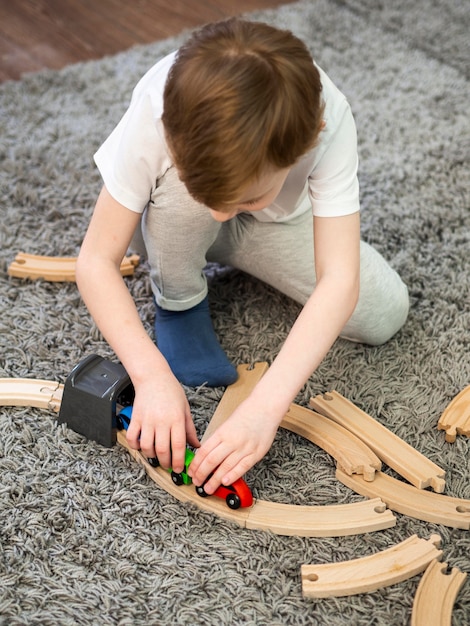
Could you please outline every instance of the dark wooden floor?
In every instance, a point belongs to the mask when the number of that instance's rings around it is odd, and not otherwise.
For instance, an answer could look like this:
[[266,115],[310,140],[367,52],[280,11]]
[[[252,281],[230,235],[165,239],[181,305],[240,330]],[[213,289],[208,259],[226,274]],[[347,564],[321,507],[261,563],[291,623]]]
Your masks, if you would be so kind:
[[247,12],[276,7],[294,0],[0,0],[0,81],[20,79],[23,73],[36,71],[46,68],[58,69],[70,63],[97,58],[124,50],[135,44],[148,43],[175,35],[187,28],[193,28],[204,23]]

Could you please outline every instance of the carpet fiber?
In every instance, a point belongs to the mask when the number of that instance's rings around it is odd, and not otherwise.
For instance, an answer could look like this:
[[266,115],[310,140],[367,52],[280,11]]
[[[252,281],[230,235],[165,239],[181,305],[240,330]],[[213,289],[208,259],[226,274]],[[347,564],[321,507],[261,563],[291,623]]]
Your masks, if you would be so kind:
[[[123,448],[105,449],[58,425],[54,414],[45,410],[9,407],[0,409],[0,625],[246,625],[399,626],[408,625],[419,576],[373,593],[337,599],[307,600],[301,597],[300,564],[338,562],[382,551],[415,533],[422,537],[439,532],[446,562],[470,573],[470,533],[397,515],[397,527],[366,535],[317,539],[280,536],[242,529],[179,502],[155,486]],[[470,16],[467,0],[424,0],[381,3],[371,0],[303,1],[252,16],[292,30],[307,42],[318,62],[349,97],[358,125],[363,237],[380,250],[408,283],[413,306],[403,331],[382,347],[371,348],[339,340],[296,400],[305,406],[310,396],[334,388],[448,471],[447,494],[470,499],[470,454],[468,438],[460,437],[451,445],[435,427],[442,410],[470,381],[470,213],[468,79]],[[57,256],[76,255],[101,184],[91,156],[125,111],[132,87],[150,65],[184,41],[182,36],[135,49],[114,57],[31,76],[0,86],[1,219],[0,224],[0,376],[65,380],[72,367],[91,352],[114,358],[88,315],[74,284],[21,281],[7,277],[7,267],[18,251]],[[242,273],[214,269],[209,295],[218,334],[231,359],[241,364],[273,360],[299,310],[296,304]],[[279,502],[319,505],[352,502],[362,499],[334,479],[334,461],[323,451],[291,433],[280,431],[269,454],[246,477],[256,496]],[[146,267],[142,265],[128,282],[148,331],[152,333],[153,311]],[[201,434],[224,390],[187,389],[195,420]],[[454,608],[453,625],[470,624],[470,584],[467,579]]]

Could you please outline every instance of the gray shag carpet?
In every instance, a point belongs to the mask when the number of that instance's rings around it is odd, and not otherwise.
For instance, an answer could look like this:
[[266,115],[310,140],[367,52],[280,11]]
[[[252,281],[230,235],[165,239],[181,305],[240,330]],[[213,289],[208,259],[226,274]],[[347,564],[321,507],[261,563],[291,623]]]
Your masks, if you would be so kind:
[[[0,624],[5,625],[295,625],[402,626],[409,623],[419,576],[370,594],[310,601],[301,597],[300,564],[338,562],[382,551],[415,533],[427,539],[432,532],[441,534],[445,561],[470,573],[470,533],[397,515],[396,528],[364,535],[323,539],[286,537],[242,529],[179,502],[156,486],[121,447],[103,448],[58,425],[54,414],[40,409],[3,407],[0,411]],[[409,286],[412,305],[407,325],[386,345],[373,348],[338,340],[296,401],[306,406],[310,396],[334,388],[448,471],[447,494],[470,499],[470,442],[464,437],[449,445],[435,424],[450,400],[470,382],[470,300],[469,51],[470,13],[467,0],[398,0],[388,3],[371,0],[306,0],[251,16],[294,31],[308,43],[315,57],[348,96],[356,117],[359,138],[363,236],[387,257]],[[74,284],[24,281],[7,277],[7,267],[18,251],[57,256],[76,255],[101,184],[91,156],[124,112],[132,87],[150,65],[184,41],[185,34],[109,58],[32,76],[0,86],[1,124],[0,376],[65,380],[72,367],[91,352],[113,359],[113,355],[92,323]],[[213,272],[210,295],[217,332],[230,357],[239,364],[273,360],[299,310],[296,304],[246,275],[226,270]],[[291,433],[280,431],[269,454],[246,477],[256,496],[273,501],[318,505],[351,502],[362,499],[334,479],[334,461],[323,451]],[[202,433],[224,390],[187,389],[197,426]],[[145,263],[127,281],[150,333],[153,313]],[[467,579],[454,607],[453,625],[470,624],[470,584]]]

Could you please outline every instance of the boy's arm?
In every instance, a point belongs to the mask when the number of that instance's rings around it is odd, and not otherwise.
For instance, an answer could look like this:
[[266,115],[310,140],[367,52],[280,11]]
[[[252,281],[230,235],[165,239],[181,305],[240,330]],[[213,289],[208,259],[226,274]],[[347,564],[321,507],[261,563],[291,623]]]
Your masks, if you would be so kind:
[[166,361],[146,332],[132,298],[119,271],[119,267],[141,215],[128,209],[114,200],[104,186],[97,203],[77,261],[76,274],[77,283],[82,296],[98,327],[125,367],[134,385],[136,393],[132,421],[126,436],[132,448],[140,448],[147,457],[158,456],[161,464],[166,468],[172,464],[175,471],[183,471],[187,433],[188,442],[195,447],[199,445],[185,394]]
[[211,494],[220,483],[229,484],[240,477],[265,455],[271,445],[280,423],[296,395],[321,362],[354,310],[359,295],[359,249],[360,245],[359,212],[348,216],[331,218],[315,218],[315,258],[317,281],[314,291],[302,310],[273,364],[250,395],[198,450],[189,470],[196,485],[201,484],[210,473],[215,472],[203,488]]

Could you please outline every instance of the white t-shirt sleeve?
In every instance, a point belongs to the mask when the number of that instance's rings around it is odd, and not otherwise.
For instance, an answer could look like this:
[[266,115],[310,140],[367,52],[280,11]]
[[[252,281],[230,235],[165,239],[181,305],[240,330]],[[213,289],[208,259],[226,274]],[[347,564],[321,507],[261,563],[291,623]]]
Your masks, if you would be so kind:
[[[326,143],[326,148],[309,177],[309,185],[308,189],[314,215],[320,217],[332,217],[352,214],[360,210],[359,195],[359,185],[357,175],[358,164],[356,128],[350,108],[347,104],[341,118],[335,126],[334,132]],[[328,119],[324,132],[328,133]]]
[[163,105],[163,88],[169,68],[173,61],[173,53],[155,65],[139,82],[134,91],[130,105],[120,122],[95,154],[94,159],[107,189],[113,198],[130,210],[141,213],[146,207],[159,179],[172,164],[165,138],[161,117]]

